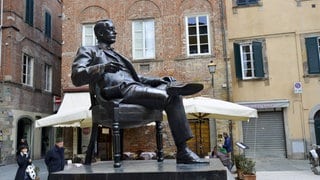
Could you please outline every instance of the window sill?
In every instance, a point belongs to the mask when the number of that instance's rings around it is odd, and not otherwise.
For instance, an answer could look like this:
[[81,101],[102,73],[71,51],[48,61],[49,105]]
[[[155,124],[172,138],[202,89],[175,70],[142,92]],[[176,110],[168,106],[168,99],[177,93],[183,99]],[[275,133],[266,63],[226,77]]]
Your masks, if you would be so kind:
[[22,83],[22,87],[27,89],[31,89],[30,90],[35,88],[31,85],[26,84]]
[[303,75],[303,78],[316,78],[320,77],[320,73],[318,74],[307,74]]
[[173,59],[176,61],[193,60],[191,59],[211,59],[215,57],[212,55],[194,55],[192,56],[184,57]]
[[232,8],[244,8],[251,7],[262,6],[262,3],[258,2],[259,3],[250,4],[236,5]]
[[233,13],[236,14],[237,14],[237,9],[245,8],[256,7],[262,7],[263,5],[262,1],[261,0],[256,3],[254,4],[238,5],[237,5],[235,2],[232,8],[233,9]]
[[136,59],[131,61],[133,64],[144,63],[156,62],[160,62],[164,60],[149,59]]
[[242,79],[238,78],[239,81],[262,81],[270,79],[267,77],[256,77],[254,78]]

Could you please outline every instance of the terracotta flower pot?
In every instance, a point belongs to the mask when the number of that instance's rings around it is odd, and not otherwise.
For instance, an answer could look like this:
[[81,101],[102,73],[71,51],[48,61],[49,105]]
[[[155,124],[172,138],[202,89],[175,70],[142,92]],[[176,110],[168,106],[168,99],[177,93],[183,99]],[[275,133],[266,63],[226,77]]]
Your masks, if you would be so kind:
[[243,180],[256,180],[256,175],[254,174],[242,174]]

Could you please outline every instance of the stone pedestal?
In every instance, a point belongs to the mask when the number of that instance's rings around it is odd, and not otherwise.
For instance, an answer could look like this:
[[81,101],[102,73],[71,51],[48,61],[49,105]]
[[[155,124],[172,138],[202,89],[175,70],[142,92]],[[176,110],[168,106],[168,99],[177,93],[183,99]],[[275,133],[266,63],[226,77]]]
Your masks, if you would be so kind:
[[76,167],[74,164],[66,166],[64,171],[59,172],[55,173],[49,175],[48,180],[85,180],[89,179],[98,180],[129,180],[127,179],[134,180],[199,180],[212,179],[227,180],[227,170],[222,164],[219,159],[213,159],[207,160],[211,163],[207,164],[200,164],[192,165],[180,164],[176,164],[176,161],[171,159],[165,159],[164,162],[158,162],[155,160],[137,160],[123,161],[121,168],[113,168],[113,161],[107,161],[94,163],[90,166],[84,165],[80,167]]

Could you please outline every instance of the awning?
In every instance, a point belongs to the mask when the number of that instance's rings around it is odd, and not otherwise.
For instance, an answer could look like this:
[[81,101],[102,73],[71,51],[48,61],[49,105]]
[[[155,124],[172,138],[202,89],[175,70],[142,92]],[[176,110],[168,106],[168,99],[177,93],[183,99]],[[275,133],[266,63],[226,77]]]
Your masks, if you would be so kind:
[[59,109],[57,113],[53,115],[48,116],[44,118],[37,120],[35,124],[36,128],[49,126],[64,127],[87,127],[91,126],[91,110],[89,110],[89,109],[91,105],[89,92],[73,92],[71,93],[65,93],[64,96],[63,100]]
[[242,105],[256,109],[268,109],[281,108],[285,108],[289,107],[289,100],[285,99],[279,99],[281,100],[276,100],[262,101],[246,102],[238,102],[236,103]]

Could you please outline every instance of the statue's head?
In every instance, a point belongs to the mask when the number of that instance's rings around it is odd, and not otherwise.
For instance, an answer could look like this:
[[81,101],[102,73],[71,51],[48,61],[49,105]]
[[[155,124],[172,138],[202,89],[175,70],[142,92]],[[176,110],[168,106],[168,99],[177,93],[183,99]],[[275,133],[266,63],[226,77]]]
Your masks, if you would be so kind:
[[98,42],[102,42],[108,44],[113,44],[116,40],[116,34],[115,28],[112,21],[108,19],[104,19],[106,20],[100,20],[95,24],[94,31],[97,38]]

